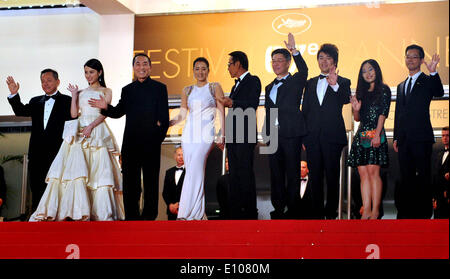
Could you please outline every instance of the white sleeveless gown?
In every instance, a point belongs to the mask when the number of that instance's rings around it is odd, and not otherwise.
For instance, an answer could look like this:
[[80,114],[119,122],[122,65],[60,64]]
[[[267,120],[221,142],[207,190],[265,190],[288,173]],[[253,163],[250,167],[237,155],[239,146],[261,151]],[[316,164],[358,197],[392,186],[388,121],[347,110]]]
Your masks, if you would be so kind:
[[204,186],[204,182],[206,162],[209,152],[214,142],[214,125],[216,109],[216,103],[211,91],[210,93],[209,83],[202,87],[194,86],[188,98],[188,106],[189,112],[182,135],[182,147],[186,171],[180,199],[178,215],[177,218],[183,220],[206,220],[205,207]]

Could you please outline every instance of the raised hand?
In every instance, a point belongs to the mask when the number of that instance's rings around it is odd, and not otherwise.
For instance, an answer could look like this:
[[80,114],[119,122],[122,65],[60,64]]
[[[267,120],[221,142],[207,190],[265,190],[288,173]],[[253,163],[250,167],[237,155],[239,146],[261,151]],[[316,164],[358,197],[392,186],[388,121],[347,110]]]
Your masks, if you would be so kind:
[[295,53],[297,52],[295,44],[295,40],[293,35],[294,34],[290,33],[288,35],[288,42],[284,41],[286,47],[290,52],[294,54]]
[[94,99],[92,98],[88,100],[88,102],[91,107],[99,108],[100,109],[107,109],[107,103],[103,96],[99,95],[100,99]]
[[77,97],[78,95],[79,90],[77,85],[73,86],[72,84],[69,84],[68,88],[66,89],[71,92],[72,96],[73,97]]
[[327,75],[327,80],[329,85],[336,85],[338,77],[339,71],[338,69],[336,73],[336,67],[334,66],[332,66],[330,70],[328,77]]
[[6,80],[6,82],[8,86],[9,90],[11,94],[12,95],[16,94],[18,91],[20,87],[19,83],[17,81],[17,84],[12,76],[8,76]]
[[224,97],[220,100],[219,100],[223,105],[225,107],[231,108],[233,104],[233,100],[231,98],[227,97]]
[[352,95],[354,96],[351,96],[351,100],[349,101],[351,101],[352,109],[355,111],[360,111],[361,107],[361,103],[360,99],[359,102],[356,97],[356,96]]
[[424,61],[423,63],[425,64],[427,68],[430,73],[436,72],[436,69],[438,64],[440,60],[440,56],[438,54],[434,54],[432,57],[432,60],[428,63]]

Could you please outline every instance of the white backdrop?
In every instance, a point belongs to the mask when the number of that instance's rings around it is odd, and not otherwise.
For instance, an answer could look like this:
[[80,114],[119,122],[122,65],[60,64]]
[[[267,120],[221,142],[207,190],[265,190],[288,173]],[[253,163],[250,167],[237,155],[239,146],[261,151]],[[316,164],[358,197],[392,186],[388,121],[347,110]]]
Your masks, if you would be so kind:
[[[92,58],[98,58],[104,66],[106,83],[113,91],[113,99],[112,104],[116,105],[120,97],[121,88],[130,82],[132,78],[132,68],[131,63],[133,55],[134,35],[134,14],[114,15],[99,15],[88,8],[82,7],[74,8],[52,9],[37,9],[0,11],[0,115],[10,115],[14,114],[6,98],[10,94],[5,81],[8,75],[13,76],[20,85],[19,92],[23,103],[27,103],[32,97],[43,94],[40,83],[40,71],[46,68],[55,69],[59,74],[61,82],[59,89],[63,94],[71,95],[66,89],[69,83],[77,84],[80,88],[84,88],[88,85],[85,79],[83,66],[86,61]],[[107,120],[116,137],[119,144],[121,144],[125,117],[118,120]]]
[[26,103],[34,96],[43,94],[40,83],[40,71],[46,68],[53,68],[59,73],[61,82],[59,89],[64,94],[70,94],[66,89],[69,82],[78,84],[82,87],[86,86],[83,67],[84,63],[90,58],[98,57],[99,31],[100,16],[86,8],[68,8],[64,9],[53,9],[13,11],[0,11],[0,90],[2,97],[0,103],[0,115],[13,115],[13,112],[5,97],[10,94],[5,82],[7,75],[12,75],[20,85],[20,94],[22,102]]

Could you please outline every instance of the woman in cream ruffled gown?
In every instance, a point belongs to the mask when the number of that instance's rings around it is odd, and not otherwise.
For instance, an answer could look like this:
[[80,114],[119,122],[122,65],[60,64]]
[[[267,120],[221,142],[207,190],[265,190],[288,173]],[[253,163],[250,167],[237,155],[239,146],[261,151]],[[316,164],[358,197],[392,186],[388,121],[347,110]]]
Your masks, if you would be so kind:
[[35,212],[30,216],[30,221],[52,221],[75,220],[81,221],[94,220],[104,221],[111,220],[124,220],[124,213],[122,195],[122,179],[119,165],[115,157],[120,152],[114,137],[101,114],[99,109],[93,108],[88,104],[88,100],[92,98],[98,99],[101,94],[110,104],[112,97],[112,92],[105,84],[102,64],[96,59],[90,59],[84,66],[85,76],[89,84],[89,88],[79,91],[77,86],[69,85],[68,89],[72,94],[71,115],[79,119],[66,122],[63,135],[64,140],[59,151],[52,164],[46,177],[47,187]]

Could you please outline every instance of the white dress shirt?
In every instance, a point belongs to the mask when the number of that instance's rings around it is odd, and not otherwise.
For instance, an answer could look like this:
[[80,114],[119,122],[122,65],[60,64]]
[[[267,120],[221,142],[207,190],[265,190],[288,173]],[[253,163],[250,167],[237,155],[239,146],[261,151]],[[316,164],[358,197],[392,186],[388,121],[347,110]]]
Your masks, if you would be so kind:
[[[44,130],[45,130],[50,116],[55,102],[56,101],[52,98],[51,98],[46,101],[45,100],[44,113],[43,123],[44,125]],[[18,94],[18,93],[14,94],[10,94],[8,97],[8,98],[12,98]],[[58,91],[56,90],[55,92],[46,96],[51,96],[55,95]]]
[[[422,73],[422,71],[420,71],[418,72],[412,76],[408,76],[408,77],[405,84],[404,88],[404,92],[403,92],[406,97],[406,93],[408,85],[409,80],[411,77],[411,87],[410,92],[412,91],[415,83],[417,79]],[[430,75],[433,76],[437,74],[437,72],[431,72]]]
[[306,188],[308,181],[308,176],[307,176],[303,178],[306,178],[306,181],[301,181],[300,196],[302,199],[305,193],[306,189]]
[[[44,124],[44,130],[45,130],[50,116],[54,105],[55,101],[53,98],[49,98],[46,102],[45,100],[44,113],[44,120],[43,118]],[[56,91],[52,94],[46,96],[52,96],[56,94],[58,92]]]
[[[322,78],[322,79],[319,78],[317,85],[316,91],[320,106],[321,105],[322,105],[323,100],[326,93],[327,88],[329,84],[326,78]],[[339,88],[339,86],[337,82],[335,85],[330,85],[334,92],[337,92]],[[326,74],[321,73],[321,75],[329,76]]]
[[235,85],[235,91],[236,89],[239,85],[240,83],[249,72],[250,71],[246,71],[246,72],[242,74],[239,78],[239,80]]
[[180,177],[181,179],[182,172],[183,174],[184,166],[185,165],[181,166],[180,166],[182,169],[177,169],[175,173],[175,184],[178,184]]
[[[274,84],[269,94],[269,96],[273,102],[275,104],[276,104],[276,100],[278,91],[278,88],[284,83],[280,82],[278,84]],[[278,80],[285,80],[289,75],[289,73],[280,79]],[[276,118],[274,124],[275,122],[275,126],[277,126],[279,125],[278,118]]]
[[442,162],[443,165],[445,161],[449,154],[449,151],[445,151],[443,155]]

